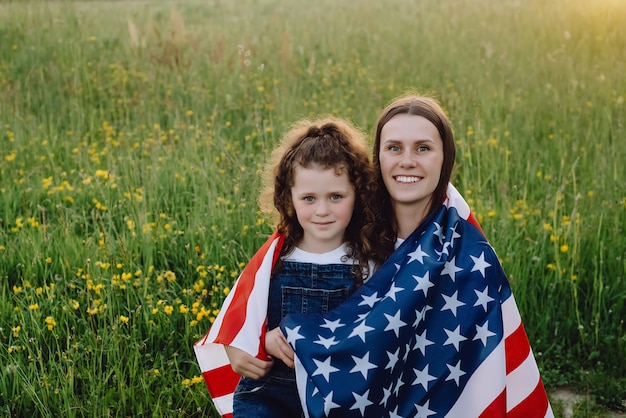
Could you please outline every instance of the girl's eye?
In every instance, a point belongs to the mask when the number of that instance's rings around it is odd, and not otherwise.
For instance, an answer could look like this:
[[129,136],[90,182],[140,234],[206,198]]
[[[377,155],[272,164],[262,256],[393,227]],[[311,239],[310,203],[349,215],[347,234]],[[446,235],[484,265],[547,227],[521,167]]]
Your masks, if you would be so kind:
[[303,199],[304,201],[309,202],[313,202],[314,200],[315,199],[311,196],[305,196]]
[[338,194],[335,194],[331,196],[331,200],[335,200],[333,201],[339,200],[343,197],[342,196]]

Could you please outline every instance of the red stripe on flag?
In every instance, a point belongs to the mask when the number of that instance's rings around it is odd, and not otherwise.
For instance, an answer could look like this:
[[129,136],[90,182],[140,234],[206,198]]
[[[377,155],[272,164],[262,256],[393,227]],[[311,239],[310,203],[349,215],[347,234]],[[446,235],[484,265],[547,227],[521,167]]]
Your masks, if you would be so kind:
[[539,380],[537,385],[533,391],[520,403],[507,413],[507,418],[516,418],[539,417],[545,417],[549,406],[549,401],[541,380]]
[[233,371],[230,364],[207,371],[203,372],[203,376],[208,390],[212,398],[217,398],[226,395],[232,394],[235,390],[240,378],[240,376]]
[[480,414],[479,418],[484,418],[501,417],[505,416],[506,412],[506,390],[505,388],[484,411]]
[[506,371],[507,375],[521,365],[529,356],[531,348],[523,326],[521,322],[517,329],[505,339],[506,361]]
[[214,341],[225,345],[229,345],[237,335],[245,322],[247,311],[247,303],[255,284],[255,277],[258,270],[264,260],[264,258],[274,240],[279,235],[276,231],[254,255],[244,269],[238,281],[238,284],[235,290],[236,292],[226,311],[225,316],[228,320],[228,326],[224,325],[220,328],[218,335]]

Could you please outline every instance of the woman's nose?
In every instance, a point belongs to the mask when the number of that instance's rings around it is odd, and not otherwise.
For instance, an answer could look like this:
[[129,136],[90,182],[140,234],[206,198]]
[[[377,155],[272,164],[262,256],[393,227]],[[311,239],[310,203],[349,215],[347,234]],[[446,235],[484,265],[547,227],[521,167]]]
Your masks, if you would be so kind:
[[412,155],[410,151],[404,151],[401,156],[400,165],[403,167],[411,167],[415,165],[415,162]]

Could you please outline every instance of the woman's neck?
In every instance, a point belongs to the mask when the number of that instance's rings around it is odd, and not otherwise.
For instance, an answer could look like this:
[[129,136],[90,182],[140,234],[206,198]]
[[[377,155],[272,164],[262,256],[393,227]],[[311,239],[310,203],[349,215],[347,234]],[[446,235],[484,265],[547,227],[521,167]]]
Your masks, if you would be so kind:
[[422,210],[418,210],[413,206],[394,205],[394,212],[397,229],[397,234],[398,238],[406,239],[421,223],[425,217],[427,212],[426,207]]

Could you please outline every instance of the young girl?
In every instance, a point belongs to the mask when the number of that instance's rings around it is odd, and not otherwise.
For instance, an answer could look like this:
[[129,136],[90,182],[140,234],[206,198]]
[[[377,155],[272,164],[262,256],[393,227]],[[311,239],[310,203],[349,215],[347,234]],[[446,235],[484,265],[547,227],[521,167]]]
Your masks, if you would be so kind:
[[[374,193],[375,181],[364,135],[349,123],[341,119],[327,118],[314,121],[305,120],[298,123],[285,135],[280,145],[274,152],[265,174],[265,188],[261,196],[261,208],[267,210],[271,200],[276,217],[276,231],[252,259],[234,286],[209,333],[195,345],[196,354],[215,405],[222,416],[232,412],[235,417],[301,417],[303,413],[296,386],[293,365],[293,352],[278,326],[283,317],[292,313],[325,313],[339,305],[372,274],[375,263],[381,262],[384,256],[373,237],[374,214],[369,200]],[[228,383],[226,389],[219,388],[224,383]],[[233,371],[243,377],[232,376]]]

